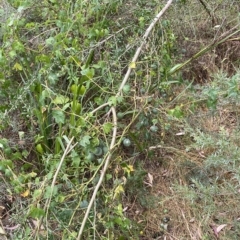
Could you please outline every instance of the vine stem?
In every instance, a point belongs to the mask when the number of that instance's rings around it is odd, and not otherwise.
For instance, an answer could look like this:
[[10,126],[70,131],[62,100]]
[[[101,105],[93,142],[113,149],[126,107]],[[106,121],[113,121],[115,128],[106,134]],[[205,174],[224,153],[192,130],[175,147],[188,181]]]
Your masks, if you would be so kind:
[[[76,240],[81,240],[83,233],[89,214],[94,202],[99,189],[102,183],[108,167],[116,141],[117,129],[117,121],[116,110],[115,106],[112,106],[110,111],[112,112],[114,128],[113,126],[113,132],[112,139],[109,151],[103,168],[98,182],[95,188],[88,206],[86,211]],[[132,63],[136,63],[137,60],[140,54],[143,47],[146,43],[146,41],[151,31],[159,20],[160,18],[169,7],[172,3],[173,0],[169,0],[164,7],[156,16],[151,23],[145,32],[144,36],[143,34],[143,39],[140,45],[137,49],[132,60]],[[126,83],[127,82],[131,72],[132,68],[133,67],[129,66],[127,71],[121,84],[116,95],[117,98],[121,93],[123,88],[123,87]],[[103,105],[98,107],[94,112],[99,109],[106,105],[105,104]]]

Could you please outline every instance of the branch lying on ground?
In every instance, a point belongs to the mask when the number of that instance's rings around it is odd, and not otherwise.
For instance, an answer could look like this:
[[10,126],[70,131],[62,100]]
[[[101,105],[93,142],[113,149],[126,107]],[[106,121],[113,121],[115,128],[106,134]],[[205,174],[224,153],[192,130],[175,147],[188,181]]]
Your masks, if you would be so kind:
[[[115,107],[111,107],[111,111],[113,116],[113,123],[114,127],[113,130],[113,134],[111,143],[107,158],[102,171],[101,174],[100,178],[97,184],[92,196],[85,214],[78,235],[77,240],[81,240],[86,223],[91,209],[96,197],[98,191],[101,185],[108,167],[112,154],[113,149],[116,141],[117,127],[117,120],[116,111]],[[132,62],[136,62],[144,45],[146,44],[146,40],[150,33],[153,28],[159,20],[160,18],[169,7],[171,4],[173,0],[169,0],[165,6],[157,15],[153,20],[152,22],[146,31],[143,37],[142,43],[141,44],[136,51],[136,52],[132,60]],[[123,87],[126,83],[130,75],[132,68],[129,66],[127,71],[121,84],[116,95],[116,97],[120,95]],[[104,105],[98,107],[97,109],[101,109],[106,104],[102,104]],[[96,112],[96,108],[95,111],[93,112]]]
[[99,189],[102,183],[106,172],[108,168],[109,163],[112,155],[112,152],[114,148],[116,140],[117,130],[117,119],[115,107],[112,107],[111,110],[113,117],[113,123],[114,127],[113,130],[113,134],[111,143],[110,148],[108,152],[108,156],[107,157],[98,182],[95,188],[92,196],[85,214],[84,217],[81,227],[78,234],[77,240],[80,240],[83,233],[84,228],[86,223],[91,209],[94,202]]

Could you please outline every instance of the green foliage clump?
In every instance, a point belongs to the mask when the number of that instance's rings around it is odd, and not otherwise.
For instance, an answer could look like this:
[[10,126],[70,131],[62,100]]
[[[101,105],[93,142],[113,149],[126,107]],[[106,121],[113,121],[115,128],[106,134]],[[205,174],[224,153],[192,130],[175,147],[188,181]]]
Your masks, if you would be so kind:
[[[102,166],[110,153],[109,149],[114,125],[108,117],[110,106],[118,107],[119,127],[120,133],[116,137],[116,144],[124,154],[134,156],[148,145],[138,140],[141,136],[152,142],[161,120],[154,116],[151,109],[159,110],[151,105],[158,104],[149,96],[156,88],[159,93],[170,88],[160,81],[168,82],[167,69],[158,66],[160,60],[166,66],[171,65],[171,57],[174,50],[175,37],[171,30],[169,21],[163,21],[161,33],[164,38],[163,45],[155,49],[154,55],[161,54],[161,59],[152,59],[150,55],[144,54],[136,69],[134,68],[129,83],[124,86],[123,95],[117,95],[118,87],[121,83],[123,73],[136,44],[135,39],[142,35],[145,27],[153,16],[151,10],[156,4],[140,9],[130,16],[126,15],[124,20],[120,15],[126,6],[121,1],[105,1],[103,5],[98,1],[43,1],[11,0],[7,6],[11,4],[12,14],[5,18],[1,27],[0,66],[2,70],[0,74],[0,123],[4,138],[0,142],[0,149],[3,153],[0,165],[0,170],[12,185],[13,192],[25,198],[31,198],[25,211],[25,218],[29,217],[42,220],[48,232],[45,237],[54,238],[56,230],[52,221],[58,224],[62,236],[75,239],[77,235],[76,230],[84,215],[84,209],[88,206],[91,195],[99,180]],[[128,163],[122,165],[116,150],[110,168],[112,172],[105,175],[105,189],[98,193],[94,209],[90,213],[85,232],[85,238],[92,238],[96,233],[108,239],[135,236],[136,229],[132,230],[133,223],[124,215],[122,203],[118,197],[124,192],[125,185],[119,180],[125,175],[127,179],[133,174],[132,165]],[[143,96],[143,107],[149,106],[145,114],[141,108],[136,108],[132,94],[136,90]],[[15,237],[33,237],[28,228],[23,234],[20,229]],[[137,26],[129,28],[128,18],[136,20]],[[135,85],[135,90],[132,87],[137,78],[142,78],[144,83]],[[129,143],[123,140],[123,135],[128,135]],[[13,139],[8,135],[12,133],[18,135]],[[150,80],[145,73],[150,69]],[[122,139],[128,146],[128,150],[122,144]],[[126,51],[125,45],[129,45],[129,51]],[[117,174],[119,165],[122,172]],[[125,25],[121,27],[122,19]],[[146,89],[142,93],[139,89]],[[96,229],[92,226],[96,223]],[[112,21],[116,17],[116,21]]]

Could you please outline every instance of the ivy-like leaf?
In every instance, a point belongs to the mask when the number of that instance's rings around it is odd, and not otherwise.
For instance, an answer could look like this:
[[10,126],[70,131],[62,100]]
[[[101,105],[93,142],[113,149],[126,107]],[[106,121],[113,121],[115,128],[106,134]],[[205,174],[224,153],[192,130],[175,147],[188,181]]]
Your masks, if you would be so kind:
[[52,113],[53,117],[58,125],[60,123],[64,124],[65,122],[65,115],[62,110],[53,110]]
[[109,123],[104,123],[103,126],[104,133],[108,134],[112,129],[113,125],[112,123],[108,122]]
[[92,138],[88,135],[84,136],[80,141],[80,145],[84,147],[87,147],[85,146],[90,145],[90,138]]
[[116,106],[117,102],[117,98],[115,96],[111,96],[108,100],[109,105],[112,106]]
[[92,79],[94,75],[94,69],[88,68],[84,69],[81,71],[81,73],[84,77],[85,76],[86,76],[90,79]]

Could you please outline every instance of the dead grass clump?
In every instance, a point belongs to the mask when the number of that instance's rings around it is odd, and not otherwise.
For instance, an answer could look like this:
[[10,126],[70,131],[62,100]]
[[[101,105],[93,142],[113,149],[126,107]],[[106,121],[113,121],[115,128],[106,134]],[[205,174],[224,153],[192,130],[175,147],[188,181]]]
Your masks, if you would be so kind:
[[[191,2],[187,7],[175,7],[172,12],[168,12],[169,16],[179,16],[172,24],[173,32],[177,35],[178,51],[177,61],[181,63],[192,58],[197,53],[202,49],[212,43],[216,42],[219,37],[225,34],[230,34],[232,28],[238,26],[238,15],[239,3],[234,1],[229,2],[226,7],[226,2],[215,1],[209,2],[203,1],[207,7],[208,11],[203,6],[200,1],[196,0]],[[191,63],[187,65],[183,72],[183,79],[193,80],[197,83],[204,83],[212,80],[212,75],[220,70],[219,69],[223,70],[230,76],[236,73],[236,69],[239,65],[239,36],[236,35],[227,41],[222,43],[196,59],[191,61]]]
[[[190,155],[183,150],[177,150],[174,152],[165,149],[164,157],[161,161],[161,165],[158,164],[158,159],[146,161],[145,159],[143,168],[146,172],[145,177],[143,180],[143,185],[147,192],[144,196],[139,196],[135,192],[134,199],[126,198],[125,194],[125,206],[130,206],[126,212],[127,217],[134,219],[135,222],[141,225],[141,230],[139,234],[139,239],[143,240],[146,239],[165,239],[166,237],[170,239],[188,239],[189,231],[194,238],[190,239],[201,239],[201,230],[193,221],[193,216],[187,202],[174,190],[174,186],[177,185],[188,187],[188,181],[187,180],[190,169],[183,164],[185,158],[195,161],[194,165],[195,167],[199,164],[202,158],[190,153]],[[186,228],[186,221],[190,221],[191,229]],[[144,201],[146,205],[143,204],[142,197],[146,198]],[[158,155],[159,150],[155,150],[155,154]],[[161,148],[161,155],[163,151]]]
[[231,39],[224,43],[216,47],[216,55],[217,55],[216,59],[216,63],[220,70],[221,69],[223,71],[228,73],[228,76],[231,76],[236,73],[236,69],[239,65],[240,53],[240,37],[238,36],[236,36],[232,39]]

